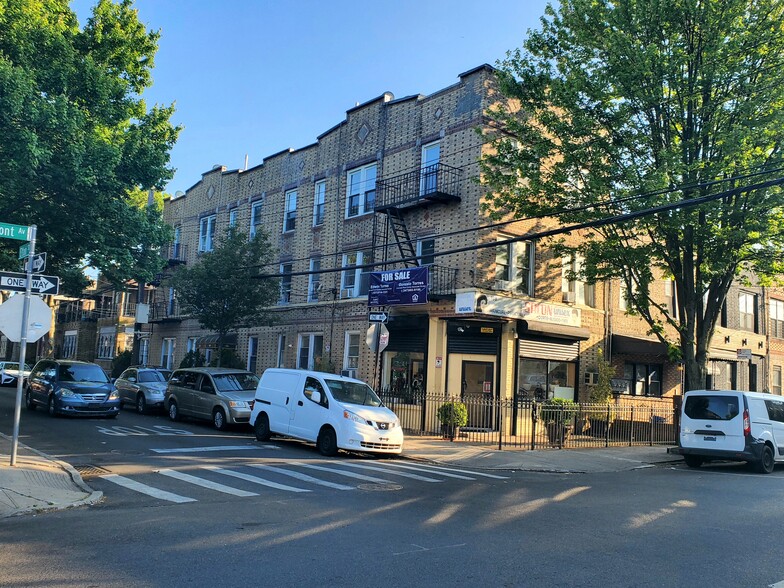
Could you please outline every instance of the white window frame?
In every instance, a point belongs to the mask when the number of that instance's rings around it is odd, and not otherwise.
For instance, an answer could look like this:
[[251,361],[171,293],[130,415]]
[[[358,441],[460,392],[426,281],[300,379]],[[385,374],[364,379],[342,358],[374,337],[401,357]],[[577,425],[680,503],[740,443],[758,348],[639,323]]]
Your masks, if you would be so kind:
[[100,330],[99,337],[97,355],[97,359],[112,359],[115,357],[116,337],[116,327],[105,327]]
[[198,351],[198,337],[188,337],[186,341],[186,353],[190,352],[194,352]]
[[678,308],[677,287],[674,279],[664,279],[664,305],[667,310],[670,317],[676,320],[678,319]]
[[784,338],[784,301],[776,299],[771,299],[770,302],[769,314],[770,322],[770,335],[775,338]]
[[317,302],[319,299],[319,292],[321,288],[321,274],[319,273],[321,268],[321,258],[310,259],[310,265],[309,269],[311,273],[309,274],[308,295],[308,302]]
[[319,226],[324,224],[325,210],[326,180],[320,180],[314,184],[314,201],[313,222],[313,226]]
[[248,341],[248,350],[247,365],[246,369],[251,372],[256,373],[256,365],[258,362],[259,336],[249,336]]
[[161,366],[167,369],[172,369],[174,361],[174,354],[176,347],[176,338],[163,338],[161,350]]
[[280,265],[280,270],[281,278],[280,287],[279,304],[287,304],[291,303],[292,291],[292,278],[291,274],[293,271],[293,263],[284,263]]
[[358,365],[360,352],[360,333],[358,332],[347,331],[345,334],[344,357],[343,365],[345,369],[358,369]]
[[149,359],[150,339],[147,337],[143,337],[139,339],[139,365],[146,365],[149,363]]
[[251,204],[251,208],[249,234],[251,240],[255,237],[257,231],[257,227],[261,226],[262,222],[262,213],[263,201],[258,201]]
[[[417,255],[419,259],[420,265],[424,266],[427,265],[433,265],[435,262],[435,238],[420,239],[417,243]],[[428,249],[430,248],[429,244],[432,244],[432,252],[423,253],[424,244],[428,244]]]
[[[758,325],[757,308],[757,297],[755,294],[747,292],[739,292],[738,298],[739,310],[739,325],[740,329],[753,332],[757,332]],[[746,319],[742,318],[746,316],[751,316],[752,325],[748,326],[745,323]]]
[[[420,178],[420,196],[431,194],[437,191],[438,187],[438,172],[441,156],[440,141],[435,141],[422,146],[421,151]],[[435,150],[436,154],[435,159],[428,159]]]
[[[619,294],[619,309],[624,311],[628,311],[628,303],[626,293],[626,286],[625,282],[622,278],[620,281]],[[634,281],[632,281],[632,294],[637,293],[637,283]]]
[[216,215],[214,214],[200,218],[199,241],[199,252],[211,252],[214,248],[216,224]]
[[[351,218],[374,212],[376,191],[377,169],[377,163],[373,163],[355,168],[347,172],[345,218]],[[356,210],[352,212],[352,200],[356,198]],[[372,169],[372,180],[368,178]]]
[[173,236],[171,258],[174,259],[180,259],[181,241],[182,231],[182,227],[178,225],[179,226],[174,227],[174,234]]
[[64,333],[62,352],[62,357],[65,359],[72,359],[76,357],[78,342],[78,330],[69,330]]
[[341,287],[340,298],[353,298],[367,295],[369,287],[369,282],[370,268],[364,269],[357,267],[370,262],[371,256],[370,251],[363,250],[343,254],[342,263],[342,267],[345,268],[341,273]]
[[280,368],[285,367],[285,353],[287,344],[286,343],[286,335],[281,333],[278,337],[277,358],[277,363],[276,367]]
[[[323,354],[324,350],[323,337],[323,333],[319,332],[315,332],[311,333],[302,333],[298,335],[296,364],[298,369],[314,369],[316,358],[315,352],[316,350],[316,341],[319,337],[321,340],[321,353]],[[303,366],[301,360],[302,350],[307,348],[307,365]],[[307,345],[302,346],[304,341],[307,341]]]
[[771,391],[773,394],[782,395],[782,366],[778,365],[773,365],[771,372]]
[[[579,279],[569,280],[569,273],[572,272],[579,275],[583,268],[584,262],[584,257],[576,253],[575,255],[562,257],[562,294],[571,293],[573,296],[573,304],[595,307],[595,285],[587,283]],[[564,296],[564,301],[567,301],[567,296]]]
[[[519,241],[500,245],[496,247],[496,255],[495,262],[496,266],[495,281],[496,287],[512,293],[532,296],[533,290],[534,246],[531,241]],[[503,241],[514,237],[509,235],[499,235],[496,241]],[[521,266],[517,261],[523,257],[527,258],[527,267]],[[499,267],[505,267],[503,274],[498,272]]]
[[236,208],[235,208],[229,211],[229,227],[232,227],[236,226],[237,222],[238,209]]
[[283,224],[283,233],[294,231],[296,227],[297,207],[297,199],[298,193],[296,189],[285,191],[285,206]]

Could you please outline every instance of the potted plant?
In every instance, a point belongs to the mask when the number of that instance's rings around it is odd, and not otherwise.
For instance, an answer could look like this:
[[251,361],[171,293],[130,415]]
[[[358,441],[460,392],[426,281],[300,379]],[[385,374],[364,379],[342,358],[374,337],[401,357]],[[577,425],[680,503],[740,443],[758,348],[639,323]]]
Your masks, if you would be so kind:
[[468,420],[468,412],[465,404],[458,401],[448,401],[440,406],[437,411],[437,415],[441,425],[442,433],[444,438],[453,441],[459,433],[459,428],[466,425]]
[[597,366],[597,383],[590,391],[590,401],[592,405],[590,409],[588,418],[590,434],[595,437],[606,437],[615,419],[615,411],[610,407],[613,396],[611,381],[615,374],[615,369],[603,357],[603,352],[599,348]]
[[574,401],[562,398],[550,398],[541,405],[540,417],[547,431],[548,439],[553,446],[563,446],[569,438],[573,429],[573,421],[579,407]]

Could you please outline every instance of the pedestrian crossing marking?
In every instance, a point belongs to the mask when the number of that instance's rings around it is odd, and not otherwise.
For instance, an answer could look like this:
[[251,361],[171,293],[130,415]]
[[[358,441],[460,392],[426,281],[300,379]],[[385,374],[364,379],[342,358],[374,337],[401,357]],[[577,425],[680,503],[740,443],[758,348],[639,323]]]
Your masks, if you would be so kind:
[[286,485],[274,482],[255,476],[221,468],[214,466],[201,466],[205,469],[218,473],[254,483],[285,491],[303,493],[311,492],[311,490]]
[[436,472],[420,467],[394,463],[385,462],[384,465],[387,466],[406,469],[423,472],[432,473],[436,475],[444,476],[446,477],[464,480],[475,480],[475,478],[467,476],[445,472]]
[[99,477],[118,485],[153,497],[172,502],[179,503],[195,502],[196,500],[192,498],[182,496],[162,490],[143,484],[131,479],[115,474],[108,474]]
[[319,479],[300,472],[296,472],[273,466],[262,464],[248,464],[252,467],[271,471],[315,484],[341,490],[354,490],[354,486],[348,486],[322,480]]
[[430,478],[416,474],[401,472],[396,472],[380,467],[357,463],[341,462],[340,465],[358,468],[385,473],[392,475],[433,483],[438,483],[443,482],[443,480],[432,478]]
[[341,470],[310,464],[295,462],[287,462],[291,465],[323,471],[356,479],[377,483],[391,484],[392,482],[388,480]]
[[241,497],[246,497],[257,496],[259,494],[238,489],[202,478],[174,470],[167,469],[158,471],[160,474],[187,482],[210,489],[220,492]]
[[[438,471],[456,472],[494,479],[504,480],[509,479],[508,477],[492,474],[482,472],[443,467],[427,464],[423,464],[419,466],[423,471],[440,470]],[[388,465],[392,465],[398,467],[404,467],[402,465],[389,463]]]

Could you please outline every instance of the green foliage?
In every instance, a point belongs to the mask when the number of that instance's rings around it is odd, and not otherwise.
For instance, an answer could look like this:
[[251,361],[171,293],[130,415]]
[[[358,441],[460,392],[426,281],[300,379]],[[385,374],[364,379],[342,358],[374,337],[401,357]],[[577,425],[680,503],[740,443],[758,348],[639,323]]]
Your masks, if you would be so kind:
[[448,426],[461,427],[466,425],[468,421],[468,413],[466,405],[464,403],[456,401],[450,401],[441,405],[437,411],[437,416],[441,424]]
[[337,369],[334,363],[331,359],[327,357],[320,356],[314,359],[314,370],[329,373],[337,373]]
[[180,368],[200,367],[204,366],[205,361],[205,357],[197,350],[193,350],[186,353],[179,365]]
[[131,365],[132,359],[132,350],[126,350],[113,357],[111,364],[111,378],[117,378]]
[[[541,215],[564,227],[714,194],[770,179],[770,175],[719,182],[724,179],[781,167],[784,135],[784,34],[784,4],[775,0],[734,0],[655,2],[562,0],[557,7],[549,6],[539,30],[532,31],[520,50],[512,51],[500,65],[499,86],[506,100],[489,112],[499,131],[489,137],[493,148],[482,161],[483,178],[494,193],[492,207],[498,217],[511,214],[521,218]],[[705,386],[707,349],[729,287],[741,272],[752,271],[763,280],[783,274],[784,221],[782,188],[776,185],[738,191],[699,206],[680,208],[581,231],[579,242],[550,241],[558,255],[578,255],[585,260],[578,276],[590,283],[607,279],[621,280],[627,292],[631,310],[647,322],[651,331],[672,349],[680,349],[685,364],[688,390]],[[674,279],[679,309],[675,314],[652,295],[651,285],[663,275]]]
[[[172,176],[168,158],[180,129],[171,124],[172,106],[147,106],[141,96],[152,83],[151,72],[160,34],[146,30],[130,0],[99,0],[87,24],[82,29],[67,0],[13,0],[0,3],[0,218],[5,222],[38,226],[37,250],[48,252],[47,272],[62,276],[64,290],[78,294],[86,283],[82,271],[86,264],[94,266],[117,285],[130,278],[150,279],[160,270],[161,259],[152,250],[171,238],[158,209],[146,207],[146,189],[162,185]],[[19,244],[6,240],[0,241],[0,267],[12,269],[16,265],[14,253]]]
[[545,424],[559,422],[564,425],[571,424],[573,418],[576,414],[579,408],[578,404],[571,400],[562,398],[551,398],[541,404],[540,417]]
[[245,363],[235,350],[224,347],[220,353],[220,362],[217,357],[210,361],[210,367],[219,367],[232,368],[240,370],[244,370],[246,366]]
[[609,362],[604,359],[603,351],[599,348],[597,365],[598,381],[596,385],[591,387],[590,394],[590,403],[609,403],[612,398],[612,390],[611,381],[615,374],[615,368]]
[[217,333],[222,341],[228,333],[248,324],[255,325],[269,323],[269,307],[277,301],[279,293],[279,280],[259,277],[273,260],[273,251],[264,232],[258,229],[252,240],[232,226],[220,239],[215,249],[211,252],[203,254],[194,265],[179,268],[171,281],[185,312],[197,319],[202,327]]

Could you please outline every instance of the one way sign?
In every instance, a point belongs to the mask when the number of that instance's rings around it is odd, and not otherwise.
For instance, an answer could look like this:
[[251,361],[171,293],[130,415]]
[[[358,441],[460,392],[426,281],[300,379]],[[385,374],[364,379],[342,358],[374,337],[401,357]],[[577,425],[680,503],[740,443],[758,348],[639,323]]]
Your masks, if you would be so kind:
[[[33,275],[32,282],[31,293],[40,294],[55,295],[59,293],[59,277],[51,276]],[[26,290],[27,282],[27,274],[10,272],[0,271],[0,290],[23,292]]]
[[23,269],[26,272],[28,268],[28,264],[32,264],[32,273],[39,273],[44,271],[46,267],[46,252],[42,253],[38,253],[31,259],[28,257],[25,261]]

